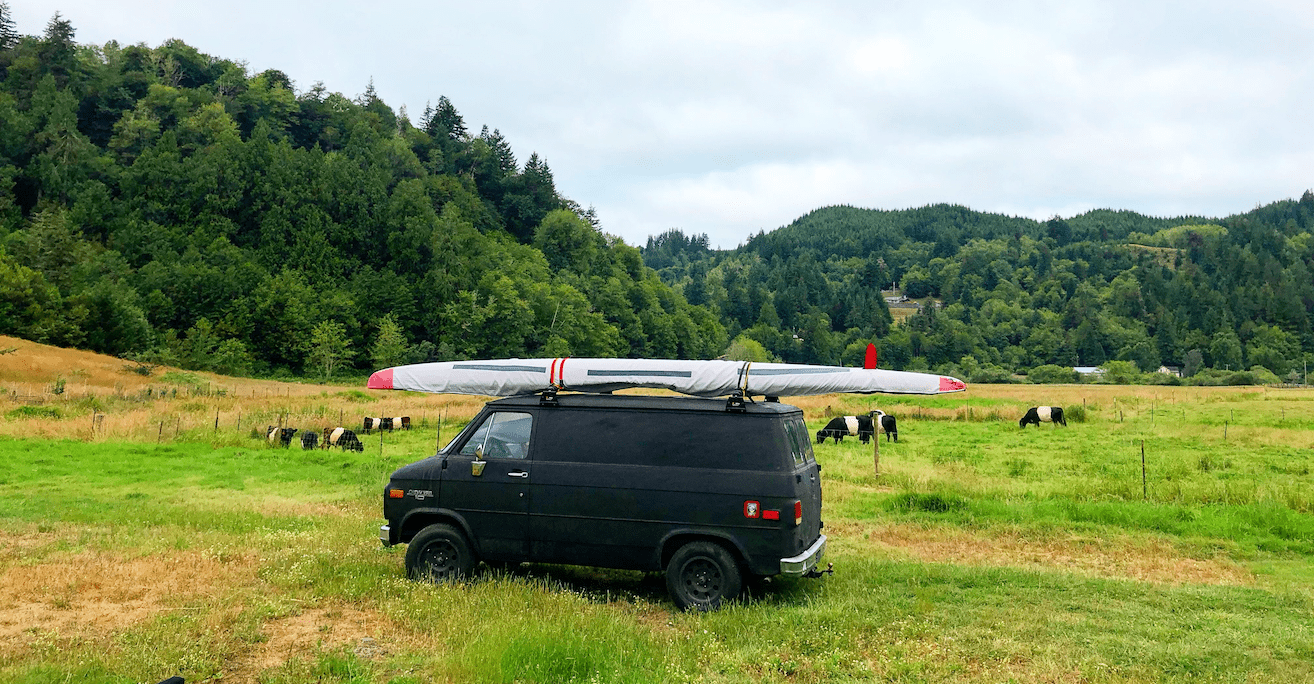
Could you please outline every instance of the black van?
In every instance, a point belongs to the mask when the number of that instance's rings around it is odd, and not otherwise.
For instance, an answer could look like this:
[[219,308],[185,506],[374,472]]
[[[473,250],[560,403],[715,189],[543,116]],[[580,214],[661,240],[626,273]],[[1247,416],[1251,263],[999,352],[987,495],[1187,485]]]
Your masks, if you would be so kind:
[[379,535],[385,545],[409,543],[405,563],[411,577],[443,579],[467,574],[477,561],[540,562],[665,572],[669,591],[680,608],[712,609],[739,594],[745,576],[816,575],[815,567],[824,552],[819,472],[801,410],[781,403],[652,396],[550,394],[492,400],[440,454],[394,471],[384,494],[384,524]]

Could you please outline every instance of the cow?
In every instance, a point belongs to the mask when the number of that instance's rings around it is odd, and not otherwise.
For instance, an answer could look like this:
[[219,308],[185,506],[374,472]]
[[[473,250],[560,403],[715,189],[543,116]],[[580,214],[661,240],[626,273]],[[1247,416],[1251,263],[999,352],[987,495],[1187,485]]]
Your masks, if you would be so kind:
[[[888,442],[893,438],[894,443],[898,441],[898,436],[897,425],[895,417],[887,414],[879,410],[874,410],[871,414],[874,426],[877,434],[885,434]],[[865,436],[862,443],[866,443]]]
[[302,435],[301,442],[303,450],[309,450],[317,448],[319,438],[318,433],[312,430],[307,430]]
[[1038,428],[1042,422],[1050,422],[1059,425],[1067,426],[1062,407],[1040,406],[1039,407],[1030,407],[1026,413],[1019,422],[1019,426],[1024,429],[1029,424],[1035,424]]
[[873,434],[885,434],[888,442],[893,436],[893,440],[897,442],[897,425],[894,417],[890,416],[879,410],[874,410],[865,415],[838,417],[833,419],[824,427],[816,433],[817,443],[823,443],[827,437],[833,438],[836,443],[841,442],[844,436],[858,436],[863,444],[868,444]]
[[392,420],[392,425],[394,429],[411,430],[411,420],[409,416],[393,417]]
[[284,447],[288,447],[294,435],[299,430],[291,428],[282,428],[272,425],[267,427],[267,440],[270,445],[275,445]]
[[376,429],[382,429],[382,423],[383,419],[368,417],[363,418],[363,431],[367,434]]
[[363,443],[359,439],[355,432],[342,427],[324,429],[325,433],[322,447],[326,449],[330,447],[336,446],[344,450],[350,450],[360,452],[364,451]]

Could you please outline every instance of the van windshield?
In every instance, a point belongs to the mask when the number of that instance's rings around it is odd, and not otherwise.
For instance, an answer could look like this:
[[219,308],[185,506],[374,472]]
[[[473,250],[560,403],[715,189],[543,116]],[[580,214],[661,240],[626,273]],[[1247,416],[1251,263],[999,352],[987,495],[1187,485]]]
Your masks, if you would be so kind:
[[814,461],[814,455],[806,426],[802,418],[796,416],[786,420],[785,427],[795,465],[800,465]]

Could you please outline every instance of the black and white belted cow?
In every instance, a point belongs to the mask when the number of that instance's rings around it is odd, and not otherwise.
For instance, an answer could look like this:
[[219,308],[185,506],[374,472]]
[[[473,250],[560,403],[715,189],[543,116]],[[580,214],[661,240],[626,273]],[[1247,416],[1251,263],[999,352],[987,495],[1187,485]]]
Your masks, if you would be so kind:
[[350,450],[360,452],[364,452],[364,446],[355,432],[342,427],[326,428],[323,443],[323,448],[327,448],[336,446],[344,450]]
[[396,429],[410,430],[411,422],[409,415],[400,417],[394,417],[374,418],[368,417],[364,418],[363,425],[364,432],[369,433],[373,430],[383,430],[392,431]]
[[303,450],[309,450],[317,448],[319,437],[318,433],[312,430],[307,430],[302,434],[301,441]]
[[1048,422],[1060,425],[1067,426],[1062,407],[1042,406],[1030,408],[1019,422],[1019,427],[1024,428],[1029,424],[1035,424],[1038,428],[1042,422]]
[[824,427],[816,433],[817,443],[822,443],[828,437],[833,438],[836,443],[840,442],[846,436],[858,436],[863,444],[867,444],[873,434],[882,433],[887,435],[887,441],[892,437],[897,442],[897,428],[895,418],[879,410],[874,410],[865,415],[837,417],[833,419]]
[[268,443],[277,446],[288,447],[294,435],[298,430],[293,428],[282,428],[275,426],[268,426],[266,435]]

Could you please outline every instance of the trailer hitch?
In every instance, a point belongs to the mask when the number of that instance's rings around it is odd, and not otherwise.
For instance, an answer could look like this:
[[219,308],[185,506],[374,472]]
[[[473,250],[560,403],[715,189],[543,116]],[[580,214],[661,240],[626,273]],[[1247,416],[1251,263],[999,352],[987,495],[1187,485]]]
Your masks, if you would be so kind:
[[819,571],[814,568],[805,573],[802,577],[809,578],[819,578],[829,574],[833,575],[833,562],[827,564],[827,569],[823,571]]

